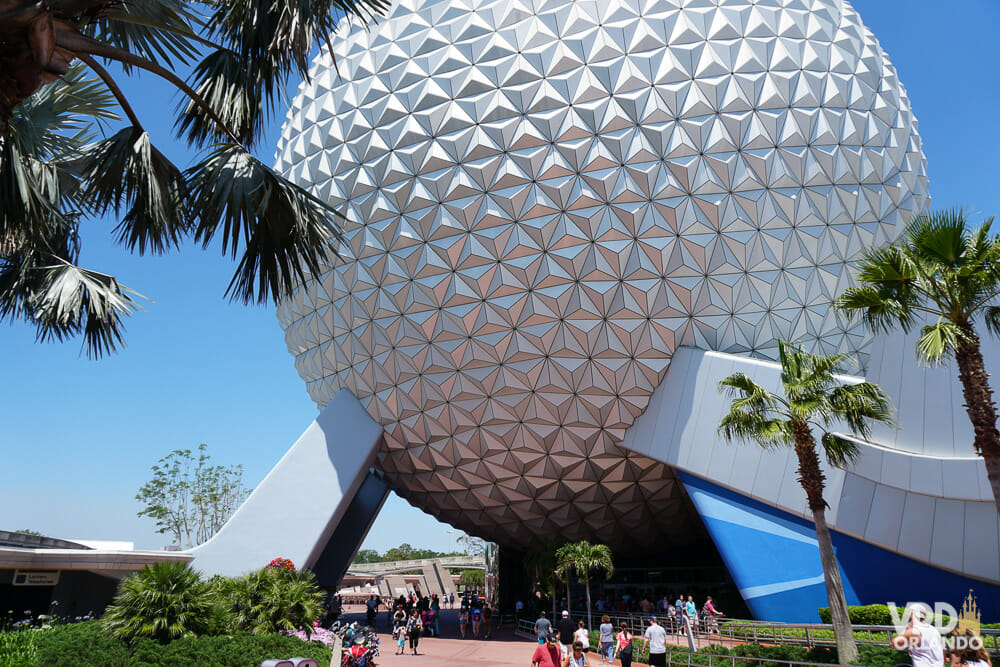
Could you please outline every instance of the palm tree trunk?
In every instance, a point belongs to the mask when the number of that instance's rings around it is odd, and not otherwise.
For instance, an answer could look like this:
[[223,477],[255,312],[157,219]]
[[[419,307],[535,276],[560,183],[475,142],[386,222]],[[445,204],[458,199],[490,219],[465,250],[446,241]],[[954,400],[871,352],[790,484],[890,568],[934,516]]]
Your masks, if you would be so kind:
[[585,580],[586,592],[587,618],[587,627],[588,633],[592,628],[592,620],[591,613],[592,607],[590,590],[589,585],[589,578]]
[[566,608],[572,618],[571,604],[570,589],[570,576],[567,572],[566,579],[566,588],[567,598],[566,603],[567,607]]
[[977,453],[983,457],[997,509],[1000,513],[1000,433],[997,428],[997,413],[982,355],[978,337],[971,329],[967,329],[972,340],[960,342],[956,350],[956,357],[966,410],[974,430],[974,446]]
[[552,624],[554,625],[557,620],[557,608],[556,589],[557,581],[556,574],[553,570],[551,584],[552,612]]
[[795,434],[795,450],[799,464],[799,481],[806,493],[810,510],[812,511],[826,588],[840,664],[849,664],[857,660],[858,653],[848,613],[846,599],[829,529],[825,517],[826,502],[823,497],[825,486],[825,476],[821,470],[815,442],[808,425],[803,422],[794,422],[793,427]]

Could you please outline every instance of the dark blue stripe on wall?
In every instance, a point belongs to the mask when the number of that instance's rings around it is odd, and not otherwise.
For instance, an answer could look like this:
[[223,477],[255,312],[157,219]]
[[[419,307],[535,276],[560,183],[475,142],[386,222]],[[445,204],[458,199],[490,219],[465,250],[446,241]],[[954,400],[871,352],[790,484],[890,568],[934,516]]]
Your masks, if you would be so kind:
[[[828,605],[813,523],[688,474],[679,472],[685,487],[751,612],[760,620],[795,622],[818,622],[817,609]],[[975,594],[984,622],[1000,621],[1000,587],[944,571],[832,530],[834,545],[840,566],[848,604],[884,604],[890,600],[901,606],[907,602],[946,602],[958,609],[971,588]]]

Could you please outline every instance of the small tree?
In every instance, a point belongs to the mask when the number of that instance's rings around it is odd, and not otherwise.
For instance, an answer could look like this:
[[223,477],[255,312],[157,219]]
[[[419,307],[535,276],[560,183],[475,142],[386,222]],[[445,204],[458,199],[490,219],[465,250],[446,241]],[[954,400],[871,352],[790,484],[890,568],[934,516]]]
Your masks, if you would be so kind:
[[585,582],[587,613],[587,625],[588,629],[592,628],[590,582],[592,570],[602,570],[606,576],[611,576],[614,570],[612,552],[608,546],[601,544],[591,544],[587,541],[564,544],[556,553],[559,571],[567,578],[567,599],[569,599],[568,590],[569,571],[575,572],[579,580]]
[[466,587],[478,590],[482,590],[485,584],[485,573],[483,570],[469,569],[461,570],[460,579],[460,583]]
[[478,537],[467,535],[463,535],[457,538],[457,543],[461,544],[464,552],[467,555],[485,555],[488,544],[486,540]]
[[107,609],[102,619],[103,626],[113,637],[129,642],[138,637],[150,638],[164,644],[181,637],[195,636],[207,630],[213,616],[213,600],[209,587],[188,564],[176,562],[158,562],[124,578],[113,602]]
[[868,436],[871,421],[890,423],[890,408],[888,399],[880,387],[872,383],[842,384],[834,377],[846,355],[814,356],[779,339],[780,376],[784,397],[773,394],[743,373],[732,374],[719,382],[719,389],[734,399],[729,412],[720,423],[719,432],[728,440],[751,440],[764,448],[793,447],[799,463],[798,479],[805,492],[813,517],[840,662],[847,665],[857,659],[857,649],[848,615],[846,600],[830,533],[825,518],[826,502],[823,497],[825,476],[821,469],[812,427],[818,427],[823,432],[821,443],[828,461],[835,466],[855,461],[861,452],[855,443],[826,430],[837,420],[842,420],[854,434]]
[[206,444],[200,444],[197,459],[189,449],[175,450],[152,467],[154,478],[142,486],[135,498],[145,505],[137,516],[149,516],[156,521],[158,532],[173,534],[176,545],[189,547],[205,542],[221,528],[250,491],[242,485],[242,465],[227,467],[211,465]]
[[973,449],[984,461],[996,505],[1000,512],[1000,432],[997,427],[997,412],[982,354],[978,327],[984,325],[989,333],[1000,334],[1000,236],[991,233],[992,216],[974,229],[960,210],[947,210],[916,217],[902,239],[887,247],[870,250],[860,262],[859,287],[846,290],[835,305],[844,311],[860,314],[871,329],[878,333],[898,329],[907,332],[924,322],[916,346],[916,357],[926,363],[937,364],[947,357],[955,356],[967,413],[974,430]]
[[300,628],[310,633],[314,623],[322,617],[324,594],[317,584],[315,576],[310,570],[288,570],[277,568],[264,568],[234,579],[223,579],[218,582],[217,595],[227,602],[234,630],[260,634],[293,632]]

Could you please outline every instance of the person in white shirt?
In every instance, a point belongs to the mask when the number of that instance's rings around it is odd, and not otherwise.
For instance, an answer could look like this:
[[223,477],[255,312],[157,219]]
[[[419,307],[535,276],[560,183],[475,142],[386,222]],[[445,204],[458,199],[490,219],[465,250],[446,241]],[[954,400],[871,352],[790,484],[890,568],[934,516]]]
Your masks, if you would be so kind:
[[586,629],[584,620],[580,620],[578,623],[578,628],[574,634],[574,638],[575,642],[580,644],[584,653],[589,652],[589,631]]
[[651,616],[649,620],[650,624],[644,634],[644,639],[648,646],[650,667],[665,667],[666,663],[666,642],[667,634],[663,627],[658,624],[655,616]]
[[898,650],[908,650],[914,667],[944,667],[943,645],[938,630],[934,627],[926,623],[927,610],[919,605],[912,609],[908,624],[901,633],[892,639],[891,645]]

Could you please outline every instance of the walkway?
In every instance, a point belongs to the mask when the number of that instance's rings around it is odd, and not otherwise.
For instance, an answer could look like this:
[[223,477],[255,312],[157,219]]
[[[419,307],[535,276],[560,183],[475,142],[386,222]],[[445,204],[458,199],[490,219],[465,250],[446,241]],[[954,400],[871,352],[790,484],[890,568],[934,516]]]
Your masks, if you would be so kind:
[[[385,611],[381,611],[376,624],[380,638],[380,656],[377,662],[379,667],[461,667],[465,665],[475,665],[479,667],[525,667],[530,665],[531,657],[537,645],[535,641],[514,635],[514,626],[506,626],[494,632],[489,640],[471,638],[471,628],[464,640],[459,636],[457,618],[458,610],[442,609],[440,624],[442,633],[440,637],[422,637],[419,643],[417,656],[410,655],[408,647],[403,655],[394,655],[396,644],[390,634]],[[345,613],[344,620],[364,622],[364,613]],[[590,662],[597,667],[601,667],[601,661],[596,652],[592,652]],[[621,665],[616,659],[614,665]],[[348,610],[353,612],[356,606]]]

